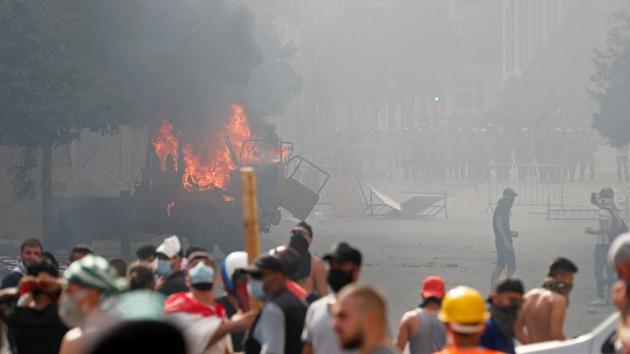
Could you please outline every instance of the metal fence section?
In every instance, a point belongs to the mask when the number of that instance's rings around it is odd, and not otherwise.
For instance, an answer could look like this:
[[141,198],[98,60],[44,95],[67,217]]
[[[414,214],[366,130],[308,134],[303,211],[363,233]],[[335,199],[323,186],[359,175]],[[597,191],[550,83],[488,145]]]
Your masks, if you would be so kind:
[[[555,165],[540,165],[532,164],[530,165],[492,165],[491,170],[498,171],[502,171],[499,178],[499,173],[489,176],[488,189],[488,204],[490,209],[493,209],[497,202],[502,196],[503,190],[507,188],[513,188],[518,194],[514,205],[551,207],[552,206],[564,207],[564,183],[562,180],[558,181],[551,181],[545,178],[541,178],[538,171],[560,167]],[[515,173],[519,167],[521,169],[526,168],[530,173],[525,179]]]
[[[562,206],[556,206],[548,204],[546,213],[547,217],[547,220],[556,221],[568,221],[591,220],[597,220],[599,216],[599,209],[594,207],[584,208],[566,208]],[[630,223],[630,209],[628,203],[630,199],[627,195],[624,198],[618,199],[618,206],[620,210],[620,216],[626,223]]]

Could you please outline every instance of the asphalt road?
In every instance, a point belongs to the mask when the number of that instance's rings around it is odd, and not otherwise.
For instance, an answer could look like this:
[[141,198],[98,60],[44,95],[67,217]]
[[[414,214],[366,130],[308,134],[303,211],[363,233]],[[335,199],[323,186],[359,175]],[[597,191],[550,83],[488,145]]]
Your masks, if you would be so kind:
[[[400,317],[405,311],[414,307],[420,302],[419,289],[422,279],[429,275],[439,275],[445,279],[448,287],[464,284],[471,286],[487,294],[490,286],[490,276],[495,264],[494,238],[491,227],[491,215],[487,207],[487,195],[484,191],[485,186],[479,186],[479,195],[470,189],[449,197],[449,220],[442,217],[428,220],[344,219],[322,216],[325,211],[310,219],[315,231],[315,242],[312,248],[315,253],[320,255],[326,252],[334,242],[343,240],[361,249],[364,254],[364,265],[362,281],[378,285],[388,298],[390,318],[393,333]],[[595,298],[595,286],[593,272],[593,254],[594,239],[584,234],[584,227],[593,225],[594,221],[547,221],[544,213],[545,207],[527,207],[515,205],[512,212],[512,228],[521,234],[515,241],[517,268],[516,276],[522,279],[528,289],[539,285],[546,273],[546,268],[553,257],[564,256],[573,260],[580,268],[571,297],[565,328],[566,336],[579,335],[591,329],[614,310],[611,306],[591,308],[587,304]],[[292,220],[287,220],[263,237],[263,249],[287,242]],[[567,202],[580,201],[582,195],[588,195],[593,186],[577,184],[565,187]],[[370,181],[378,188],[382,188],[396,198],[404,198],[398,191],[405,187],[402,182]]]

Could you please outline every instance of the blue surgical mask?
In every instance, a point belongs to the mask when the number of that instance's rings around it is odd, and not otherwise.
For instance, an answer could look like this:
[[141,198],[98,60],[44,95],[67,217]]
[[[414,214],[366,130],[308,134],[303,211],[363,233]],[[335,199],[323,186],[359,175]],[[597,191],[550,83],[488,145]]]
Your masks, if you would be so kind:
[[161,276],[166,276],[170,274],[172,270],[171,269],[170,261],[162,259],[158,259],[157,262],[156,272]]
[[253,298],[259,300],[263,300],[267,297],[266,296],[264,289],[264,285],[263,281],[250,279],[248,282],[247,287],[249,295]]

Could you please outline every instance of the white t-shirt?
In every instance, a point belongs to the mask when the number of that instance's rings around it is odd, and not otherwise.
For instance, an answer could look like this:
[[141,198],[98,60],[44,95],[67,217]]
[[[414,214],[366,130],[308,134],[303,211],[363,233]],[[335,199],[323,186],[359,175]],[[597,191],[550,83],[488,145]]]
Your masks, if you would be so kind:
[[[611,212],[606,209],[600,209],[598,216],[599,221],[604,225],[607,225],[609,231],[613,226],[614,219]],[[597,241],[596,241],[598,245],[606,245],[610,244],[609,238],[609,234],[598,234],[597,237]]]

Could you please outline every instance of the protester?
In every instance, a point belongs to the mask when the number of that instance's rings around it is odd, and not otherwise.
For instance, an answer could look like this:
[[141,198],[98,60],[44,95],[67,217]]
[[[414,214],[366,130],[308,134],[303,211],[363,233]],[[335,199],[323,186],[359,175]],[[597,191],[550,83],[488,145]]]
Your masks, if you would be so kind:
[[156,247],[150,244],[148,244],[140,247],[136,250],[136,254],[138,262],[146,264],[153,264],[153,263],[156,259]]
[[102,257],[90,254],[73,263],[65,272],[63,277],[66,284],[59,302],[59,315],[63,322],[71,329],[64,337],[61,345],[60,354],[79,354],[88,353],[95,342],[113,323],[113,319],[109,318],[103,310],[101,305],[112,295],[118,293],[124,289],[124,279],[119,278],[115,269]]
[[[226,312],[227,317],[230,318],[238,313],[239,309],[249,311],[249,296],[247,292],[247,275],[245,272],[248,262],[248,257],[247,252],[239,251],[231,253],[225,257],[221,264],[221,275],[223,283],[224,295],[216,301],[222,305]],[[245,336],[245,331],[231,333],[232,347],[235,352],[243,352],[243,343]]]
[[35,263],[40,259],[43,249],[41,242],[36,239],[28,239],[23,242],[20,247],[20,256],[16,266],[12,271],[3,278],[0,286],[2,289],[6,288],[17,287],[21,279],[26,273],[28,266]]
[[284,265],[288,275],[286,285],[288,290],[301,300],[307,304],[319,298],[313,294],[309,294],[302,286],[301,284],[297,282],[298,278],[294,276],[299,268],[301,261],[300,255],[290,246],[280,246],[269,251],[269,255],[274,255],[281,259]]
[[253,315],[240,316],[238,320],[232,321],[227,320],[224,308],[215,300],[214,292],[215,272],[214,264],[207,253],[202,251],[195,251],[187,258],[189,267],[187,279],[190,291],[173,294],[166,299],[164,307],[165,314],[175,321],[183,331],[189,347],[189,353],[195,354],[208,353],[222,354],[231,351],[231,339],[227,336],[230,332],[247,330],[253,321]]
[[58,354],[62,339],[68,329],[59,318],[57,303],[61,290],[60,283],[58,279],[59,273],[58,266],[49,260],[43,259],[28,266],[26,275],[21,279],[19,289],[15,295],[20,297],[19,301],[9,303],[2,307],[2,318],[8,325],[12,335],[13,345],[13,352],[23,354],[37,354]]
[[256,260],[255,264],[247,269],[249,277],[247,286],[250,296],[265,303],[248,334],[244,347],[246,354],[261,353],[302,353],[302,343],[300,339],[304,324],[304,319],[306,312],[306,305],[286,288],[287,272],[281,259],[275,256],[263,255]]
[[404,351],[405,347],[409,344],[409,354],[431,354],[443,348],[446,342],[446,329],[444,325],[437,317],[438,313],[440,312],[442,300],[445,294],[445,283],[443,279],[437,276],[429,276],[423,281],[421,293],[422,302],[418,308],[404,314],[401,320],[396,341],[396,345],[400,351]]
[[316,301],[310,305],[307,311],[302,337],[303,343],[303,354],[325,354],[350,353],[342,349],[338,342],[335,334],[330,326],[332,318],[331,309],[337,302],[339,292],[346,286],[357,282],[361,273],[362,256],[361,252],[344,242],[333,245],[330,253],[324,256],[329,265],[328,278],[327,282],[331,289],[332,293]]
[[151,291],[155,289],[155,275],[153,271],[150,267],[145,264],[141,263],[136,264],[132,265],[128,272],[127,277],[129,284],[129,289],[133,291],[134,290],[146,290]]
[[503,271],[507,268],[506,276],[510,277],[514,274],[515,268],[515,254],[512,239],[518,236],[517,232],[511,230],[510,223],[511,210],[517,193],[512,188],[508,188],[503,191],[503,196],[498,202],[493,214],[493,228],[495,236],[495,244],[497,255],[497,263],[491,279],[491,289],[494,289],[497,280]]
[[81,259],[87,255],[90,254],[94,254],[93,250],[88,246],[86,245],[77,245],[71,250],[68,261],[68,266],[69,266],[76,261]]
[[508,278],[498,283],[490,297],[490,307],[491,317],[487,320],[485,330],[481,339],[481,345],[486,348],[495,350],[511,354],[515,354],[515,328],[520,308],[523,302],[524,288],[523,284],[520,280]]
[[533,289],[526,293],[515,329],[518,341],[523,344],[527,344],[555,340],[564,340],[563,328],[566,312],[569,302],[569,296],[572,289],[575,275],[578,271],[577,266],[568,259],[560,257],[553,260],[549,268],[548,275],[541,287]]
[[609,292],[615,279],[612,268],[606,260],[611,241],[619,234],[628,230],[617,231],[618,227],[621,223],[620,219],[619,210],[614,203],[614,191],[608,187],[602,189],[598,195],[592,194],[591,198],[591,202],[599,207],[599,215],[598,213],[599,224],[597,228],[587,227],[585,233],[596,236],[596,242],[594,252],[594,269],[596,284],[597,298],[589,304],[595,306],[602,306],[608,304],[606,293]]
[[625,233],[617,238],[611,245],[608,255],[609,264],[615,267],[619,279],[614,285],[611,291],[611,297],[614,304],[619,311],[619,322],[617,330],[617,337],[624,349],[624,353],[630,353],[630,288],[628,284],[630,284],[630,233]]
[[305,264],[297,274],[299,274],[298,281],[303,288],[309,293],[312,293],[317,298],[328,295],[328,291],[326,281],[326,272],[321,260],[317,257],[310,254],[309,249],[313,243],[314,235],[312,227],[303,221],[293,227],[292,234],[289,245],[299,253],[300,257],[305,257],[301,261]]
[[156,249],[157,259],[157,263],[156,272],[159,277],[156,287],[161,293],[167,296],[180,292],[187,291],[186,280],[186,273],[182,269],[182,264],[183,250],[179,238],[174,235],[165,239],[161,245]]
[[119,276],[120,277],[125,278],[127,274],[127,263],[121,258],[114,258],[109,261],[110,265],[115,268]]
[[439,314],[439,319],[445,323],[450,337],[450,344],[437,354],[455,354],[459,353],[476,354],[497,354],[501,352],[481,347],[480,342],[485,326],[485,321],[490,317],[481,294],[477,290],[464,286],[459,286],[450,290],[444,297],[441,310]]
[[388,326],[386,301],[380,291],[369,285],[349,285],[340,292],[338,301],[333,308],[333,327],[341,347],[346,350],[355,350],[361,354],[393,354],[400,352],[388,344],[392,341],[388,338]]

